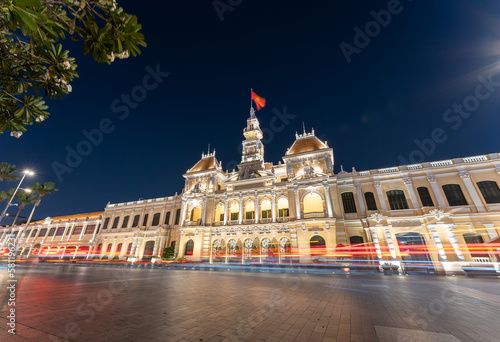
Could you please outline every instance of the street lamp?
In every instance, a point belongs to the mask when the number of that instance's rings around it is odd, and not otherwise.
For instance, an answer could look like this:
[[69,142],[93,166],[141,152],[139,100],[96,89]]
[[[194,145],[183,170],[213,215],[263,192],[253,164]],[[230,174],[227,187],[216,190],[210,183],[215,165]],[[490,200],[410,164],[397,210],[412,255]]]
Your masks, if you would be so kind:
[[34,172],[30,170],[25,170],[21,173],[23,173],[23,175],[16,189],[11,197],[8,202],[0,217],[0,223],[3,218],[4,217],[7,210],[11,204],[12,201],[20,187],[26,175],[33,176],[34,174]]

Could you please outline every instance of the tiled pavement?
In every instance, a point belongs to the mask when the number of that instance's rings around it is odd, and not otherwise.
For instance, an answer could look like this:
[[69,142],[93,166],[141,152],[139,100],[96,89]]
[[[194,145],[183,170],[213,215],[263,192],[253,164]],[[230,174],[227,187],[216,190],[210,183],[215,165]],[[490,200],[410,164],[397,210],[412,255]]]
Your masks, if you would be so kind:
[[[436,341],[500,341],[500,284],[498,278],[476,278],[431,276],[335,275],[279,274],[227,271],[162,270],[102,268],[64,266],[18,270],[18,288],[16,294],[17,336],[7,333],[5,300],[3,304],[0,325],[0,341],[123,341],[343,341],[379,341],[383,342]],[[4,298],[6,286],[6,268],[1,268],[0,273],[3,277],[0,295]]]

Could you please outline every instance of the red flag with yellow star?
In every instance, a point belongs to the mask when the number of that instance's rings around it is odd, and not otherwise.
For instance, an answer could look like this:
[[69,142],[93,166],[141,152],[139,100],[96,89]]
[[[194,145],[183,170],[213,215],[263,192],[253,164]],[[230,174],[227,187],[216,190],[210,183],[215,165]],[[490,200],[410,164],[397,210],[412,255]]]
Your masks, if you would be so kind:
[[260,109],[265,107],[266,103],[266,99],[258,96],[252,89],[251,94],[251,99],[255,102],[257,110],[261,110]]

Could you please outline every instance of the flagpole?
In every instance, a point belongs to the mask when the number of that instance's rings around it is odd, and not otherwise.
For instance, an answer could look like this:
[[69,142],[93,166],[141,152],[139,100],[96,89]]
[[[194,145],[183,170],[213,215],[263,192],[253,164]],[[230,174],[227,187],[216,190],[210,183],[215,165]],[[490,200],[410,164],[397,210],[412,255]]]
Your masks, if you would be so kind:
[[253,88],[251,88],[251,97],[250,102],[251,104],[251,108],[253,108],[252,99],[252,94]]

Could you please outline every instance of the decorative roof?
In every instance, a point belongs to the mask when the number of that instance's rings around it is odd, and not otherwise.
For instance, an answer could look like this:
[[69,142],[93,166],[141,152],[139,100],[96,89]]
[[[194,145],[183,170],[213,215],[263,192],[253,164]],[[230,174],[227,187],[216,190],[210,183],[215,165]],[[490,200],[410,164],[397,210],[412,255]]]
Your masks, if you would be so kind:
[[326,141],[324,143],[320,140],[314,135],[314,128],[311,133],[306,133],[300,134],[296,134],[296,140],[293,144],[287,151],[286,156],[290,155],[318,150],[328,148]]
[[39,224],[42,222],[47,221],[47,223],[49,223],[48,221],[53,222],[64,221],[79,220],[88,218],[90,220],[96,219],[103,215],[105,211],[98,211],[100,212],[95,212],[78,214],[61,216],[51,218],[49,217],[43,220],[40,220],[32,222],[29,224]]
[[192,173],[201,171],[205,171],[214,169],[214,170],[218,168],[219,164],[216,158],[215,157],[215,149],[212,153],[208,153],[206,154],[202,153],[202,159],[196,163],[194,167],[188,170],[187,173]]

